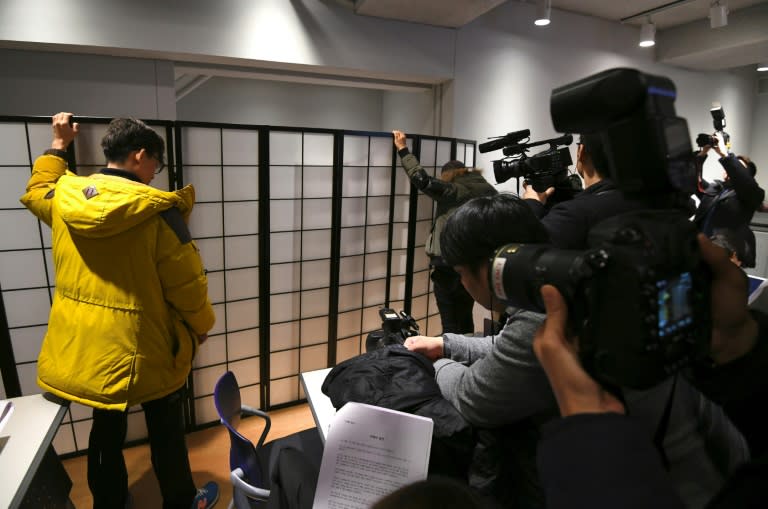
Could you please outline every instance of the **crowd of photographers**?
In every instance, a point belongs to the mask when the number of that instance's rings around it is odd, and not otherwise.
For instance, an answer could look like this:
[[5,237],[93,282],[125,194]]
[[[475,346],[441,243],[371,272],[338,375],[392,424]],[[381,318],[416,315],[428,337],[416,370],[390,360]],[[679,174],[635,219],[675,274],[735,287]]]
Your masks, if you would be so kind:
[[[768,392],[768,337],[768,316],[747,308],[747,277],[736,265],[755,266],[755,241],[748,224],[763,202],[764,192],[755,181],[756,165],[746,157],[728,153],[722,110],[713,116],[718,133],[699,140],[700,152],[680,150],[680,129],[666,131],[664,172],[649,176],[641,193],[626,173],[616,181],[616,143],[612,162],[599,127],[585,130],[578,140],[576,167],[585,189],[570,199],[548,203],[556,189],[526,184],[522,199],[505,193],[466,200],[441,226],[441,259],[456,272],[470,296],[487,309],[506,313],[506,321],[499,335],[479,337],[469,330],[463,335],[450,331],[439,337],[413,336],[404,338],[404,347],[433,359],[440,392],[473,426],[523,434],[537,444],[508,451],[516,463],[534,465],[537,488],[500,501],[506,507],[672,507],[768,507],[768,493],[760,482],[768,479],[768,414],[762,407]],[[624,227],[650,209],[678,208],[679,215],[692,216],[679,198],[688,191],[700,200],[689,227],[641,239],[646,245],[660,239],[671,244],[665,262],[695,279],[692,284],[673,277],[658,283],[658,322],[643,322],[658,344],[674,361],[660,372],[667,373],[652,385],[630,388],[601,371],[600,360],[585,355],[587,340],[599,327],[583,325],[603,318],[588,315],[596,310],[594,294],[546,280],[558,268],[552,258],[538,257],[533,267],[501,279],[500,246],[510,245],[507,253],[517,252],[518,245],[547,243],[559,249],[584,250],[595,247],[595,226],[607,219],[625,218]],[[674,118],[674,109],[649,85],[644,114],[649,126],[660,117]],[[723,181],[707,182],[700,175],[708,151],[715,150],[725,171]],[[570,261],[568,277],[593,262],[608,263],[621,252],[608,250],[605,260],[588,251]],[[499,297],[517,291],[509,286],[527,287],[529,300],[543,304],[543,309],[515,306],[515,300]],[[689,274],[674,253],[693,253],[697,265],[707,268]],[[608,332],[616,344],[629,332],[618,325]],[[686,343],[690,351],[681,356],[677,342],[699,344],[705,355]],[[628,231],[617,227],[609,241],[619,239]],[[588,313],[569,322],[569,314],[586,309]],[[662,230],[663,216],[648,215]],[[687,251],[676,251],[675,242],[688,243]],[[646,272],[653,277],[659,267],[650,264]],[[610,286],[593,285],[592,293]],[[628,293],[645,287],[629,285]],[[534,174],[542,165],[529,166]],[[708,316],[697,316],[705,308]]]

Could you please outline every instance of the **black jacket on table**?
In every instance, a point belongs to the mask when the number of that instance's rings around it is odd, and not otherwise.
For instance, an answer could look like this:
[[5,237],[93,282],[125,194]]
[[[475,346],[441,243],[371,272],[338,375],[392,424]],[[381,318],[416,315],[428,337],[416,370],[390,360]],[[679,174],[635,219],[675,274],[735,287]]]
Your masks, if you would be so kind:
[[[588,507],[592,509],[613,508],[684,508],[678,497],[656,451],[638,423],[623,415],[603,413],[574,415],[551,422],[545,428],[538,452],[538,463],[549,509]],[[692,381],[705,395],[722,406],[728,416],[747,439],[753,460],[741,467],[730,477],[717,496],[706,505],[707,509],[768,507],[768,411],[764,403],[768,400],[768,315],[753,311],[761,327],[757,345],[746,355],[730,363],[717,367],[700,367],[692,372]]]
[[[716,180],[712,183],[702,180],[697,195],[701,201],[694,219],[700,230],[708,236],[712,235],[714,231],[721,228],[730,229],[737,229],[744,226],[748,226],[757,208],[762,204],[765,193],[748,171],[732,153],[719,159],[729,178],[724,182]],[[704,161],[699,157],[697,161],[700,165]]]
[[525,200],[540,219],[548,231],[553,245],[563,249],[583,249],[587,247],[587,236],[590,229],[599,222],[610,217],[623,213],[644,208],[643,203],[633,200],[627,199],[611,179],[604,179],[586,188],[570,200],[556,204],[548,210],[539,201],[532,199]]

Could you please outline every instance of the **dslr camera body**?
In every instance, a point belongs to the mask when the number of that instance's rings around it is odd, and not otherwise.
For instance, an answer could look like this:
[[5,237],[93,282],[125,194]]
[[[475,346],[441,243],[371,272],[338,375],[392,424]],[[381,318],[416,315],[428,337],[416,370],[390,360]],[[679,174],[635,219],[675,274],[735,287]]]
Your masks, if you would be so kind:
[[579,354],[586,370],[602,383],[639,389],[652,387],[694,360],[708,353],[711,327],[709,270],[700,257],[696,228],[688,219],[685,207],[698,182],[686,120],[676,116],[673,103],[677,93],[673,83],[667,78],[645,74],[633,69],[611,69],[553,90],[551,97],[551,113],[556,130],[600,135],[611,177],[626,197],[646,203],[648,208],[611,217],[597,224],[588,235],[588,248],[582,251],[555,249],[548,245],[509,244],[498,249],[490,265],[490,285],[496,296],[506,304],[543,312],[539,289],[545,284],[552,284],[564,295],[569,307],[570,327],[579,337]]
[[[724,131],[726,124],[724,112],[722,106],[718,105],[710,109],[710,113],[712,117],[715,131],[721,134],[726,149],[730,149],[730,135]],[[698,147],[703,147],[708,145],[713,147],[719,144],[717,137],[706,133],[697,134],[696,143]]]
[[366,342],[366,353],[388,345],[397,344],[403,345],[407,337],[419,335],[419,327],[414,318],[403,311],[399,313],[390,308],[380,308],[379,313],[382,320],[382,329],[371,332],[367,337]]

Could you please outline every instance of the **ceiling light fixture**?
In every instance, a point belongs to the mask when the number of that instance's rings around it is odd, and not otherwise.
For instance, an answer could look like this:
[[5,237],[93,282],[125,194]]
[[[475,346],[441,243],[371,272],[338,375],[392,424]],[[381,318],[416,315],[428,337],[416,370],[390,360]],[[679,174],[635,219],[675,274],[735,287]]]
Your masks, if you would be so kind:
[[651,47],[655,45],[655,38],[656,28],[655,26],[649,17],[647,22],[641,25],[639,47]]
[[536,26],[545,26],[550,24],[551,6],[551,0],[538,0],[536,18],[534,22]]
[[728,12],[726,0],[715,0],[710,7],[710,13],[709,15],[711,28],[719,28],[728,25]]
[[764,63],[759,63],[757,66],[757,71],[760,72],[768,72],[768,62],[762,62]]

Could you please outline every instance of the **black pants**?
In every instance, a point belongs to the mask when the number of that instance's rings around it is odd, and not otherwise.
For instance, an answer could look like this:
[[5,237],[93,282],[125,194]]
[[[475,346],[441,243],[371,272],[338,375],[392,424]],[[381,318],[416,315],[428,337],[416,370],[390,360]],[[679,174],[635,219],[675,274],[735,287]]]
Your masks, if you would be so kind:
[[[185,433],[183,417],[183,388],[167,396],[142,404],[150,443],[152,466],[160,485],[164,509],[189,509],[196,494],[196,489],[192,477],[185,440]],[[92,427],[89,439],[88,462],[88,483],[94,499],[94,509],[123,509],[128,493],[128,476],[122,450],[127,431],[127,412],[94,409]]]
[[463,334],[474,332],[473,312],[474,300],[467,292],[460,281],[460,276],[450,266],[442,265],[433,265],[431,276],[434,294],[440,315],[443,333],[449,332]]

